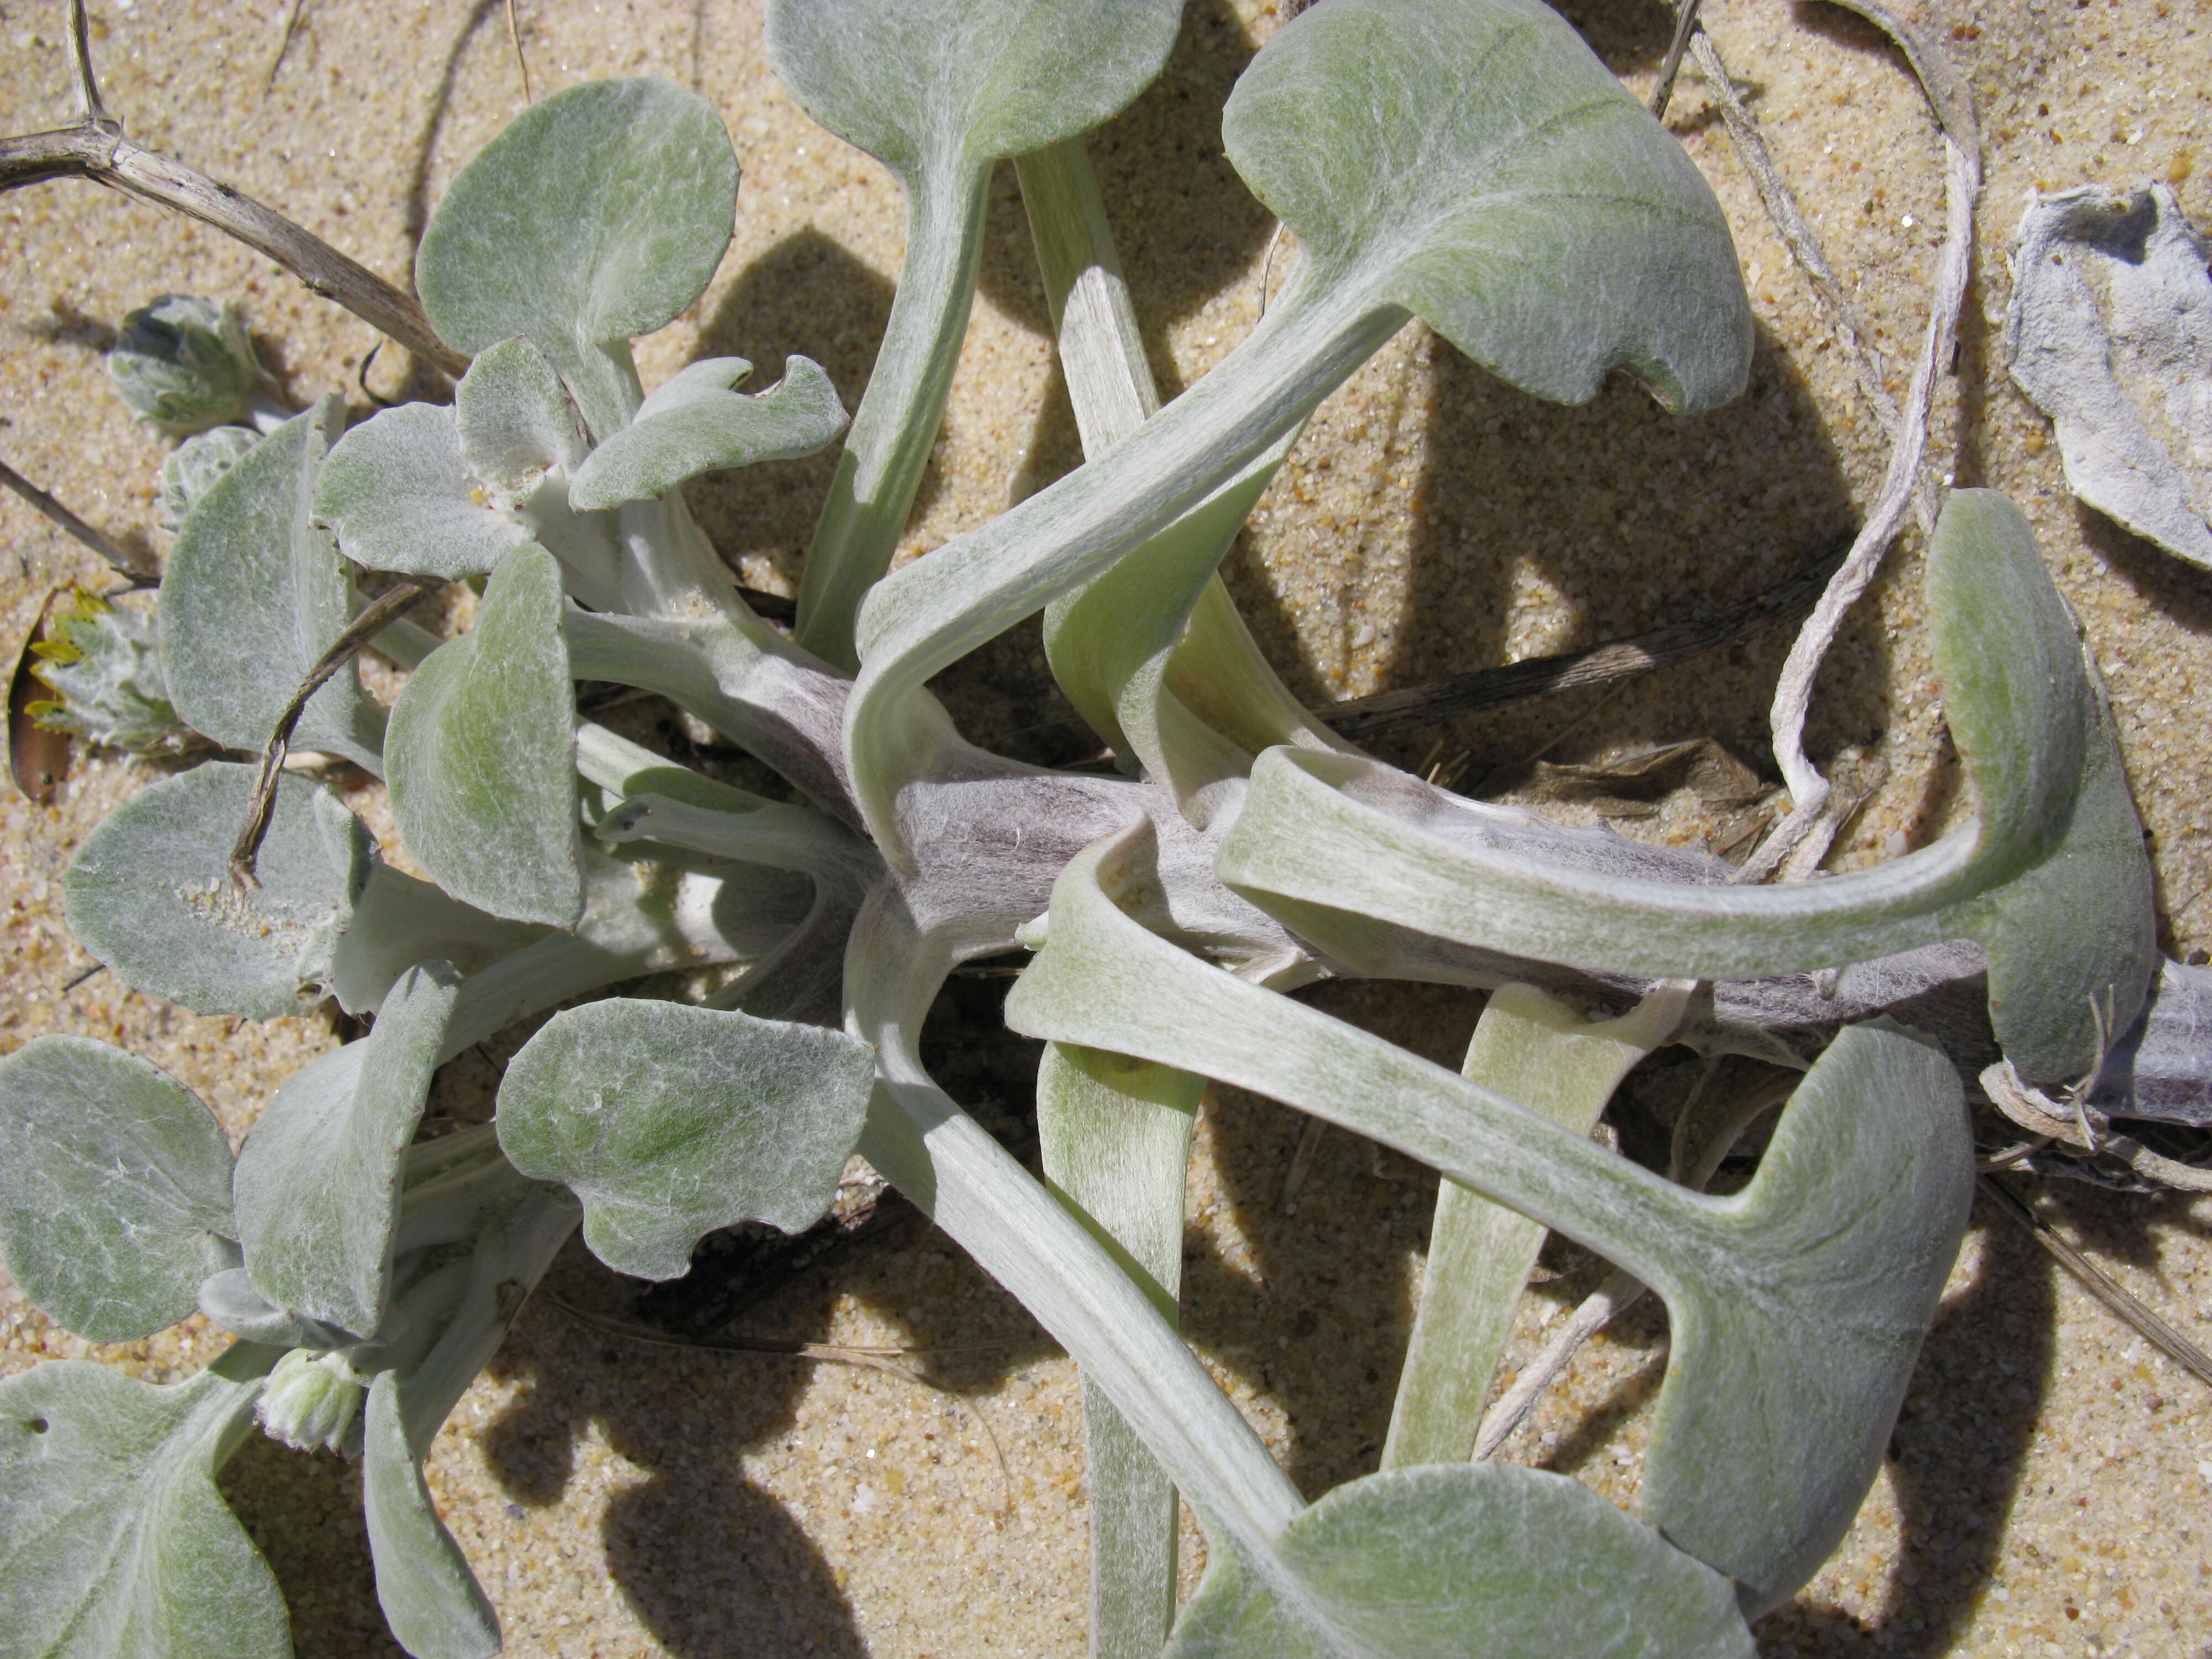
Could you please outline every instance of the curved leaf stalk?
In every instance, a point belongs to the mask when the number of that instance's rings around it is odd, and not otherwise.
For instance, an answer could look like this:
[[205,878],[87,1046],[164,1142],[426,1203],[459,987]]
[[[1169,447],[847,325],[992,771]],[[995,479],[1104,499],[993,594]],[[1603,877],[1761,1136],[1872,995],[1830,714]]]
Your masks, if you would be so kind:
[[[1121,566],[1046,607],[1046,647],[1056,680],[1107,742],[1133,754],[1154,776],[1169,781],[1187,811],[1206,785],[1247,771],[1249,756],[1274,743],[1302,741],[1321,747],[1346,747],[1300,707],[1267,663],[1215,570],[1247,515],[1238,509],[1265,489],[1283,455],[1271,451],[1241,490],[1176,525]],[[1079,139],[1019,157],[1016,164],[1056,332],[1057,348],[1087,459],[1098,459],[1158,409],[1158,398],[1087,153]],[[1215,732],[1237,739],[1249,753],[1239,757]]]
[[[1492,1374],[1545,1234],[1542,1226],[1448,1178],[1440,1183],[1416,1316],[1381,1458],[1382,1468],[1465,1460],[1472,1455]],[[1565,1005],[1531,987],[1511,985],[1495,992],[1479,1021],[1462,1069],[1465,1078],[1550,1118],[1574,1133],[1589,1135],[1620,1082],[1645,1055],[1668,1041],[1682,1018],[1692,985],[1670,981],[1630,1013],[1613,1020],[1583,1023]]]
[[1278,306],[1216,369],[1115,449],[975,532],[957,538],[879,583],[863,606],[858,633],[862,668],[845,710],[845,753],[856,801],[872,834],[894,867],[910,871],[913,855],[898,818],[897,797],[925,730],[913,696],[936,672],[1103,570],[1237,481],[1243,470],[1301,427],[1315,404],[1395,333],[1409,314],[1392,305],[1373,306],[1309,281],[1309,265]]
[[944,945],[919,928],[896,887],[884,883],[864,909],[846,960],[849,1030],[878,1047],[878,1081],[858,1150],[1013,1294],[1104,1388],[1154,1455],[1172,1471],[1195,1505],[1242,1548],[1263,1554],[1303,1503],[1261,1443],[1106,1246],[932,1081],[916,1053],[923,1016],[954,958]]
[[795,638],[799,646],[848,672],[858,667],[853,629],[862,599],[889,568],[938,434],[966,328],[977,276],[989,167],[986,166],[927,172],[908,185],[907,242],[889,322],[809,549],[801,577]]
[[1678,1546],[1739,1581],[1747,1613],[1765,1611],[1810,1575],[1841,1537],[1877,1467],[1914,1358],[1962,1233],[1972,1192],[1972,1152],[1955,1073],[1934,1046],[1890,1028],[1856,1026],[1840,1036],[1801,1085],[1751,1188],[1722,1200],[1685,1191],[1514,1103],[1346,1024],[1202,963],[1123,914],[1114,897],[1140,834],[1129,831],[1074,860],[1056,884],[1046,947],[1008,1000],[1009,1024],[1033,1036],[1109,1048],[1255,1090],[1373,1139],[1581,1242],[1660,1291],[1674,1315],[1674,1337],[1647,1476],[1647,1518]]

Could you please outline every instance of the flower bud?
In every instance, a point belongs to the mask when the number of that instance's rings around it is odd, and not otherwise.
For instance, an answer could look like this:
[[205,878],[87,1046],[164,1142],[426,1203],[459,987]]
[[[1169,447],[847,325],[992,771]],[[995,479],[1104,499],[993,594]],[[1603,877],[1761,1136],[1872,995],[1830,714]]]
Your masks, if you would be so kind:
[[295,1349],[285,1354],[268,1376],[255,1408],[263,1430],[272,1438],[297,1450],[327,1449],[346,1456],[358,1455],[362,1443],[361,1413],[367,1392],[362,1379],[338,1352]]
[[108,356],[109,372],[118,393],[140,417],[172,436],[247,420],[253,399],[267,382],[240,318],[232,307],[188,295],[166,295],[126,316],[118,343]]
[[26,709],[40,725],[141,755],[183,753],[202,741],[182,724],[168,698],[153,618],[78,589],[69,606],[56,611],[45,637],[33,645],[31,672],[56,695],[54,699],[32,702]]

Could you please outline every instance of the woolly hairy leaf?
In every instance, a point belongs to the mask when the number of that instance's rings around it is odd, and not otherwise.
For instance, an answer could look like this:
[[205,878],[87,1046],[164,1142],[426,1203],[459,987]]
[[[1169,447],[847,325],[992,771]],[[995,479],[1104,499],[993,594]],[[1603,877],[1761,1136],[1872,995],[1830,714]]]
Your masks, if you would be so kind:
[[860,1128],[873,1069],[870,1048],[841,1032],[677,1004],[618,999],[559,1013],[511,1061],[500,1089],[497,1123],[502,1151],[525,1176],[566,1183],[584,1203],[586,1243],[617,1271],[664,1280],[687,1272],[691,1248],[708,1231],[753,1218],[794,1233],[811,1224],[828,1204]]
[[198,1013],[269,1018],[301,1012],[303,989],[322,985],[373,872],[374,848],[365,827],[327,790],[293,777],[283,778],[258,863],[258,887],[240,892],[227,870],[228,856],[251,797],[255,768],[215,761],[145,787],[111,814],[88,837],[64,881],[68,919],[76,937],[132,988],[173,1000]]
[[250,1425],[252,1401],[277,1350],[239,1346],[189,1382],[157,1388],[91,1362],[50,1362],[0,1382],[0,1659],[289,1659],[292,1650],[285,1608],[275,1577],[218,1493],[212,1477]]
[[1466,1463],[1390,1471],[1354,1480],[1328,1492],[1291,1522],[1277,1546],[1279,1570],[1294,1577],[1301,1602],[1288,1606],[1231,1548],[1217,1548],[1200,1589],[1179,1620],[1166,1659],[1520,1659],[1540,1654],[1587,1659],[1750,1659],[1756,1650],[1727,1580],[1571,1479],[1516,1465]]
[[1844,1531],[1874,1473],[1966,1220],[1972,1188],[1972,1152],[1955,1071],[1934,1045],[1890,1027],[1849,1028],[1818,1060],[1785,1110],[1758,1176],[1744,1194],[1717,1200],[1680,1188],[1478,1085],[1353,1027],[1200,962],[1123,914],[1150,880],[1141,832],[1129,832],[1079,854],[1055,883],[1047,945],[1007,1000],[1008,1024],[1027,1035],[1099,1047],[1191,1070],[1267,1095],[1388,1145],[1593,1249],[1661,1291],[1674,1314],[1674,1338],[1659,1408],[1666,1440],[1646,1467],[1652,1518],[1676,1543],[1741,1583],[1747,1609],[1763,1612],[1810,1576]]
[[508,490],[519,489],[556,465],[574,467],[584,456],[574,411],[555,368],[529,339],[518,337],[500,342],[479,352],[456,388],[454,410],[460,449],[468,468],[486,484]]
[[379,1601],[391,1630],[412,1659],[487,1659],[501,1649],[498,1618],[453,1538],[439,1516],[403,1423],[398,1378],[385,1370],[371,1384],[366,1413],[362,1468],[364,1513],[374,1566]]
[[394,708],[390,739],[391,799],[395,820],[410,850],[447,892],[497,917],[563,927],[574,926],[582,908],[574,690],[561,626],[562,596],[560,568],[544,549],[527,544],[511,553],[493,574],[475,630],[440,647],[419,667]]
[[795,356],[787,360],[785,377],[777,386],[756,396],[739,395],[730,389],[750,368],[742,358],[715,358],[690,364],[647,398],[632,425],[605,441],[577,471],[568,495],[572,506],[591,511],[657,495],[702,472],[812,454],[842,432],[848,418],[827,374],[811,360]]
[[334,530],[344,555],[367,568],[454,580],[490,571],[507,553],[530,538],[528,530],[488,505],[484,490],[464,460],[453,409],[412,402],[381,411],[340,440],[324,467],[314,495],[314,514]]
[[1224,139],[1239,174],[1300,239],[1322,272],[1419,314],[1482,366],[1536,395],[1573,403],[1590,398],[1609,369],[1629,368],[1680,410],[1710,408],[1738,394],[1747,374],[1752,322],[1725,217],[1693,163],[1585,46],[1571,25],[1541,0],[1331,0],[1279,33],[1241,76],[1224,113]]
[[1932,644],[1950,727],[1978,798],[1975,825],[1874,869],[1779,886],[1695,884],[1532,858],[1483,844],[1480,808],[1437,795],[1419,825],[1393,816],[1394,778],[1367,761],[1278,748],[1256,762],[1244,809],[1216,863],[1222,879],[1262,907],[1302,906],[1294,923],[1328,950],[1355,955],[1376,920],[1468,945],[1600,970],[1727,979],[1816,969],[1972,936],[1991,951],[1992,1021],[2008,1053],[2031,1079],[2078,1075],[2095,1049],[2089,996],[2112,994],[2123,1027],[2142,1003],[2154,962],[2148,867],[2109,721],[2065,611],[2019,510],[1994,492],[1956,490],[1946,507],[1928,556]]
[[705,291],[732,234],[738,176],[736,158],[720,120],[701,98],[665,80],[590,81],[542,99],[509,125],[457,175],[432,217],[416,258],[416,285],[434,327],[456,349],[474,354],[519,335],[532,340],[568,381],[592,431],[604,440],[628,421],[639,396],[626,342],[660,329]]
[[904,568],[871,591],[854,634],[863,669],[846,713],[848,763],[867,825],[895,867],[910,862],[895,815],[902,766],[921,742],[911,695],[950,662],[1097,574],[1218,490],[1300,425],[1317,403],[1418,310],[1480,361],[1542,396],[1585,398],[1612,367],[1629,368],[1685,410],[1733,396],[1748,373],[1750,318],[1723,213],[1677,143],[1614,80],[1564,21],[1537,0],[1328,0],[1280,30],[1247,68],[1224,119],[1232,160],[1308,246],[1309,257],[1282,299],[1218,368],[1115,449],[990,523]]
[[204,1247],[211,1234],[231,1232],[231,1152],[220,1123],[197,1097],[159,1067],[108,1043],[48,1034],[0,1060],[0,1261],[31,1300],[66,1328],[96,1341],[127,1341],[149,1334],[187,1317],[209,1265]]
[[[163,667],[171,701],[186,724],[226,747],[259,751],[294,692],[350,619],[352,592],[331,532],[316,526],[309,509],[320,467],[343,425],[343,400],[331,394],[284,424],[244,455],[197,501],[169,560],[161,586],[160,616]],[[360,691],[357,672],[349,665],[311,699],[295,732],[294,748],[329,750],[380,772],[383,713]]]
[[1173,43],[1182,9],[1179,0],[774,0],[768,20],[769,46],[778,76],[820,124],[911,179],[953,157],[986,163],[1081,134],[1116,113],[1157,76]]
[[240,1241],[254,1287],[273,1304],[368,1339],[382,1323],[388,1293],[404,1156],[423,1109],[460,980],[447,963],[433,962],[408,971],[386,999],[369,1036],[325,1054],[291,1078],[278,1092],[241,1147],[233,1188]]

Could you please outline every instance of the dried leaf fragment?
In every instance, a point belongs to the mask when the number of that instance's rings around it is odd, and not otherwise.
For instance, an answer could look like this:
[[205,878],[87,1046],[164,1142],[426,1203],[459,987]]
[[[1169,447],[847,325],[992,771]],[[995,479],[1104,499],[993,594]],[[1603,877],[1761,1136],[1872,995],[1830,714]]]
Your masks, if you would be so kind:
[[2180,558],[2212,568],[2212,246],[2187,222],[2168,186],[2155,185],[2130,193],[2090,185],[2034,199],[2022,220],[2013,259],[2014,295],[2006,325],[2007,354],[2014,379],[2056,425],[2069,486],[2081,501]]

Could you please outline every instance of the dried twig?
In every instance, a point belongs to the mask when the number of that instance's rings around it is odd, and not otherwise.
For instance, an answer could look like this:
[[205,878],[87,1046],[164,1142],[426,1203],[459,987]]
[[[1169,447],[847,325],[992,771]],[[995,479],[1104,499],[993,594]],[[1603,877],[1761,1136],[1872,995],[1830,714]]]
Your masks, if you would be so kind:
[[1776,758],[1793,798],[1792,811],[1744,867],[1744,879],[1759,879],[1772,873],[1820,821],[1831,787],[1803,752],[1803,736],[1814,679],[1848,611],[1869,586],[1919,487],[1935,379],[1948,368],[1972,264],[1975,203],[1981,184],[1978,129],[1962,88],[1945,59],[1870,0],[1852,0],[1852,6],[1892,34],[1905,49],[1942,124],[1946,160],[1947,227],[1929,312],[1892,453],[1876,501],[1846,558],[1797,637],[1778,680],[1771,717]]
[[308,702],[391,620],[434,584],[424,579],[402,581],[375,599],[350,623],[310,670],[277,720],[262,757],[248,811],[228,859],[228,871],[239,888],[250,890],[259,885],[255,872],[258,848],[269,830],[290,737]]
[[1679,0],[1674,33],[1660,69],[1649,105],[1653,118],[1663,120],[1682,59],[1698,23],[1701,0]]
[[2000,1061],[1984,1070],[1978,1079],[1990,1100],[2005,1116],[2035,1139],[2030,1151],[2054,1142],[2079,1156],[2111,1158],[2146,1180],[2185,1192],[2212,1192],[2212,1171],[2156,1153],[2130,1135],[2112,1133],[2109,1119],[2088,1103],[2088,1085],[2098,1073],[2094,1070],[2069,1102],[2057,1102],[2021,1081],[2008,1061]]
[[75,514],[49,493],[33,484],[3,462],[0,462],[0,485],[18,495],[43,516],[137,585],[145,586],[159,580],[159,571],[146,555],[126,550]]
[[70,128],[0,138],[0,191],[58,178],[80,177],[197,218],[273,259],[313,289],[345,307],[434,367],[458,376],[469,361],[441,342],[416,301],[295,223],[239,192],[153,150],[131,143],[102,106],[85,44],[82,0],[72,0],[72,41],[82,121]]
[[520,35],[516,0],[506,0],[505,9],[511,44],[521,79],[525,105],[534,101],[530,72]]
[[1805,218],[1752,112],[1737,92],[1733,76],[1710,34],[1699,28],[1692,43],[1695,57],[1740,156],[1778,233],[1811,284],[1816,298],[1851,352],[1860,388],[1886,429],[1894,435],[1899,420],[1898,406],[1887,385],[1892,367],[1872,342],[1867,325],[1849,298]]
[[1978,1178],[1978,1187],[2000,1212],[2021,1227],[2112,1313],[2198,1380],[2212,1387],[2212,1357],[2142,1302],[2111,1279],[2002,1183],[1984,1174]]
[[100,127],[116,126],[104,106],[90,64],[88,19],[84,0],[72,0],[70,8],[70,44],[72,81],[81,120],[87,125]]
[[1462,675],[1429,686],[1390,691],[1346,701],[1313,711],[1316,719],[1345,737],[1359,741],[1394,731],[1436,724],[1527,698],[1632,678],[1712,647],[1748,637],[1810,609],[1840,563],[1840,550],[1790,580],[1721,612],[1585,649],[1522,661]]

